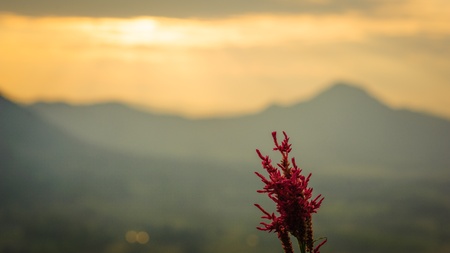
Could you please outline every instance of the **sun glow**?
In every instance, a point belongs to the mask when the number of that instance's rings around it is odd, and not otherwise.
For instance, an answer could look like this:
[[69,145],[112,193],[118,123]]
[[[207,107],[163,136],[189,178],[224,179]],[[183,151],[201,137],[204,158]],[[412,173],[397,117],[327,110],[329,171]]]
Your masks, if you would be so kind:
[[151,19],[136,19],[131,21],[125,22],[121,22],[116,25],[117,26],[115,30],[116,34],[117,40],[118,42],[123,44],[130,45],[142,43],[151,43],[155,38],[155,32],[157,25],[155,21]]
[[[395,4],[391,8],[381,9],[374,14],[352,13],[318,15],[310,14],[252,14],[208,19],[156,17],[151,16],[127,18],[61,17],[31,17],[0,13],[0,91],[21,102],[30,102],[38,100],[61,100],[77,103],[117,100],[142,105],[166,112],[173,112],[191,116],[223,115],[255,111],[274,102],[288,104],[322,89],[327,84],[341,79],[364,84],[377,91],[380,84],[391,104],[428,108],[450,115],[448,103],[448,68],[450,61],[447,41],[450,35],[450,15],[440,15],[445,11],[438,8],[424,9],[417,5],[406,6]],[[424,93],[423,83],[433,83],[437,92]],[[399,83],[409,84],[407,89],[396,88]]]
[[138,17],[129,19],[109,18],[96,18],[56,17],[34,18],[11,15],[0,14],[0,31],[9,41],[29,41],[32,36],[34,41],[41,39],[63,44],[91,43],[99,45],[130,46],[152,46],[209,48],[234,47],[273,46],[293,42],[311,43],[360,41],[374,36],[387,35],[405,36],[422,33],[437,34],[450,34],[450,28],[441,25],[445,20],[425,19],[420,22],[413,18],[393,18],[378,19],[355,14],[349,14],[344,16],[330,15],[326,16],[302,15],[250,15],[211,20],[203,19],[184,19],[153,17]]

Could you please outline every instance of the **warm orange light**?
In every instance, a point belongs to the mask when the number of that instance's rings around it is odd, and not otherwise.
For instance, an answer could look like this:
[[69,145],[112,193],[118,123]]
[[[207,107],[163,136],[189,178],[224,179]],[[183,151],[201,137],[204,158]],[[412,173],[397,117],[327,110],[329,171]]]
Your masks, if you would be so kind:
[[135,231],[127,231],[125,235],[125,238],[128,243],[135,243],[137,240],[137,232]]
[[246,241],[247,245],[250,247],[255,247],[257,246],[259,242],[259,238],[258,236],[254,234],[251,234],[247,236]]
[[146,244],[149,240],[149,236],[147,232],[142,231],[138,233],[137,234],[136,239],[138,243],[142,244]]
[[[412,1],[384,4],[385,8],[376,9],[369,15],[362,13],[277,15],[273,14],[257,14],[211,19],[148,17],[120,18],[54,17],[28,17],[0,13],[0,91],[16,101],[24,102],[61,100],[74,103],[85,103],[113,100],[151,107],[156,111],[178,113],[191,117],[229,115],[256,112],[271,103],[290,104],[313,94],[336,80],[347,80],[368,86],[378,91],[392,105],[411,106],[450,115],[448,100],[442,94],[448,94],[448,67],[450,62],[445,43],[450,35],[450,7],[446,0]],[[436,41],[439,50],[431,49]],[[423,48],[420,40],[427,41]]]
[[143,231],[139,231],[139,232],[132,230],[128,231],[127,231],[125,235],[125,238],[128,243],[135,243],[144,244],[148,243],[149,239],[149,236],[147,232]]

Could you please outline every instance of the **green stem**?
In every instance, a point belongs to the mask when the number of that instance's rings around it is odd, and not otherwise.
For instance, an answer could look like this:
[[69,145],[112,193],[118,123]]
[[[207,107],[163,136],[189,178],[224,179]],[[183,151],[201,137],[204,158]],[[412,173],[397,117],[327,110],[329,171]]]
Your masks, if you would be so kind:
[[297,239],[298,243],[301,253],[306,253],[306,244],[303,242],[298,238]]

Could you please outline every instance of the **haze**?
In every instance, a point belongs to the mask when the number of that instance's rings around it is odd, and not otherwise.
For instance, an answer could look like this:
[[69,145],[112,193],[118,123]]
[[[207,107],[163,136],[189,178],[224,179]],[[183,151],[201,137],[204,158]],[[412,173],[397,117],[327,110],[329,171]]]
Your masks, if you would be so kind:
[[16,2],[0,2],[0,91],[17,102],[27,103],[38,101],[64,101],[72,103],[87,103],[115,100],[143,107],[153,111],[179,114],[189,117],[223,116],[256,112],[274,103],[288,105],[309,97],[337,81],[348,81],[366,88],[394,107],[407,107],[429,112],[450,118],[450,72],[448,68],[450,64],[450,3],[444,0],[386,1],[298,1],[225,2],[219,5],[200,1],[170,1],[166,4],[149,1],[139,5],[138,1],[130,1],[127,6],[114,2],[97,1],[98,7],[83,0],[72,6],[49,0],[27,5]]

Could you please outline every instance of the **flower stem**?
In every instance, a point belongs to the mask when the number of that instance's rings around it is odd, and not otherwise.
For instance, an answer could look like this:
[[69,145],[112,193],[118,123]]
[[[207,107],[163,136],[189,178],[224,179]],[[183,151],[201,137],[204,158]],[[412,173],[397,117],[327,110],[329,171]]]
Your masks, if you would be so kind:
[[301,241],[298,237],[297,239],[298,243],[301,253],[306,253],[306,243]]

